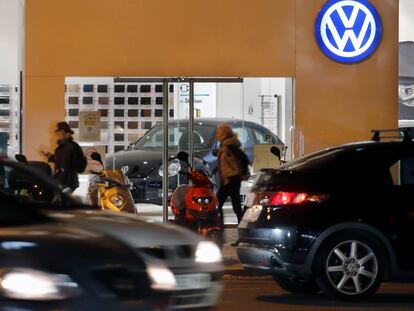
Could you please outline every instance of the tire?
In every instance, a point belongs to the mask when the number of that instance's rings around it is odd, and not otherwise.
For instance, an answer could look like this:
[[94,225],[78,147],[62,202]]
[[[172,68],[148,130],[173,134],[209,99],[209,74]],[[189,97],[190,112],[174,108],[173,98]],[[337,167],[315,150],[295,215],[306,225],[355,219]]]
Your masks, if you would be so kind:
[[273,274],[275,275],[272,275],[275,282],[284,290],[293,294],[310,295],[320,292],[320,290],[316,283],[312,280],[304,280],[291,277],[284,275]]
[[216,243],[218,247],[222,250],[224,245],[223,235],[221,231],[215,230],[208,233],[208,238],[209,238],[214,242]]
[[351,302],[363,300],[375,294],[381,284],[384,275],[385,261],[386,255],[380,243],[368,234],[363,232],[358,232],[354,233],[344,233],[334,237],[321,247],[317,254],[314,267],[316,281],[321,290],[327,295],[335,299]]

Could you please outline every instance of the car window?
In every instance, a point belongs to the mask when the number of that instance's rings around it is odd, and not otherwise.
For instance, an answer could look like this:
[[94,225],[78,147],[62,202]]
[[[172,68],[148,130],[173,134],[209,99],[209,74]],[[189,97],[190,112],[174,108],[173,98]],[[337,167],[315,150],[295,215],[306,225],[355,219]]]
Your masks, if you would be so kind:
[[19,167],[5,164],[0,164],[0,191],[7,195],[11,195],[21,202],[32,201],[40,203],[56,203],[62,200],[60,192],[55,188],[45,182],[30,170],[19,169]]
[[390,167],[390,172],[392,176],[394,185],[409,185],[413,186],[414,184],[414,157],[406,157],[402,158]]
[[233,130],[238,136],[238,138],[243,148],[253,148],[254,142],[253,138],[251,134],[251,133],[247,127],[234,127]]
[[254,135],[257,144],[271,144],[275,143],[275,141],[272,134],[269,132],[263,132],[255,128],[253,128],[251,129]]
[[[134,146],[134,150],[161,150],[163,147],[163,128],[161,124],[153,128],[144,135]],[[180,149],[187,150],[189,147],[189,135],[190,137],[189,129],[187,124],[178,124],[169,125],[169,149]],[[201,124],[195,124],[193,136],[194,140],[194,149],[197,150],[208,149],[214,137],[215,127],[213,126]]]

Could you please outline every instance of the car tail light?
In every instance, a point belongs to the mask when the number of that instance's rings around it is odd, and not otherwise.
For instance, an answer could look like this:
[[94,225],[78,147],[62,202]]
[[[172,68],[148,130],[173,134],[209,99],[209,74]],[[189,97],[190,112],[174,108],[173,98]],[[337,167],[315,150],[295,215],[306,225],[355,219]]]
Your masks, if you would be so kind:
[[272,205],[296,205],[306,203],[319,203],[327,199],[329,195],[323,194],[313,194],[298,192],[276,192],[270,196],[268,202]]

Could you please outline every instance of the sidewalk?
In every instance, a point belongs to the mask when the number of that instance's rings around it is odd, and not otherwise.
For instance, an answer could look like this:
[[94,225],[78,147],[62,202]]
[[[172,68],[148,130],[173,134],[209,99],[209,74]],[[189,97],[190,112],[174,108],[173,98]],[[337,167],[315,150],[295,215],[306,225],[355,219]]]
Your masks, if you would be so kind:
[[242,267],[237,255],[236,247],[232,247],[230,244],[237,241],[237,228],[231,227],[224,230],[225,243],[223,249],[223,261],[225,268],[224,275],[236,275],[236,276],[249,274]]

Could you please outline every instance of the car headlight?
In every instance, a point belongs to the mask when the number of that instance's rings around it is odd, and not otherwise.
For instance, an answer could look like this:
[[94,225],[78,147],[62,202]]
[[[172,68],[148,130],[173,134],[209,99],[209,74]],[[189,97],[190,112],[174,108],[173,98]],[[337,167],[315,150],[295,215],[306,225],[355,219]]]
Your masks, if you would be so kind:
[[125,203],[125,199],[121,196],[117,194],[116,194],[110,197],[110,199],[111,203],[117,207],[117,208],[121,208],[124,204]]
[[80,295],[80,289],[77,283],[76,283],[67,275],[54,274],[30,269],[25,269],[14,269],[1,272],[0,279],[0,291],[3,296],[7,298],[21,300],[41,301],[56,300],[61,300],[75,297]]
[[195,256],[195,258],[196,262],[203,263],[214,263],[221,262],[222,260],[222,255],[221,251],[217,245],[213,242],[207,241],[200,241],[196,249]]
[[174,290],[176,287],[176,280],[174,274],[168,268],[161,266],[149,266],[147,269],[147,273],[151,283],[151,288],[155,290]]
[[[181,166],[178,160],[174,160],[176,161],[171,161],[168,166],[168,177],[173,177],[180,173],[181,167]],[[161,166],[158,172],[161,177],[163,176],[163,166]]]

